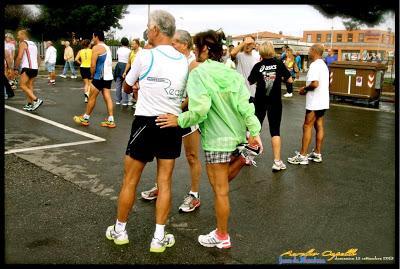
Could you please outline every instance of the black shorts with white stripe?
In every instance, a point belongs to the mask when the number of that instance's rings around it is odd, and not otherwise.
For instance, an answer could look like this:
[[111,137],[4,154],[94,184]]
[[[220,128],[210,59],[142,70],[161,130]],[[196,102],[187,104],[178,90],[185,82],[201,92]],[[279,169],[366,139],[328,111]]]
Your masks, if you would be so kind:
[[155,157],[158,159],[175,159],[179,157],[181,152],[182,136],[182,131],[180,127],[163,128],[163,129],[156,125],[155,119],[158,117],[135,116],[135,118],[132,124],[131,134],[127,145],[126,154],[135,159],[144,162],[151,162]]

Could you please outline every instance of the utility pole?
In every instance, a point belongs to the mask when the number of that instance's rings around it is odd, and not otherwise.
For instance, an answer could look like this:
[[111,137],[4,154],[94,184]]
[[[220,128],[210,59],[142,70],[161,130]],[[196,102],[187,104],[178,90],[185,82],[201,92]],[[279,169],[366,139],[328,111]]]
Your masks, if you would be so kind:
[[148,4],[148,21],[149,23],[150,10],[150,4]]

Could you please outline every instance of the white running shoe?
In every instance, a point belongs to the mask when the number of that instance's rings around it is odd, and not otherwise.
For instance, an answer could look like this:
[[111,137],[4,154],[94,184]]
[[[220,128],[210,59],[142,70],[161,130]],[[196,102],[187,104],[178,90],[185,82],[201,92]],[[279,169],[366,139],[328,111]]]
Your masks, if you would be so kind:
[[322,162],[322,155],[320,152],[319,154],[314,152],[314,148],[311,153],[308,156],[308,160],[311,160],[318,163]]
[[292,157],[288,158],[288,162],[292,164],[295,164],[308,165],[309,163],[307,156],[304,156],[300,154],[300,153],[296,151],[296,155]]
[[43,102],[43,100],[39,98],[35,101],[33,101],[31,111],[33,111],[37,109]]
[[278,160],[280,161],[274,161],[273,165],[272,166],[272,170],[274,171],[278,171],[286,169],[286,165],[284,164],[282,160]]
[[216,233],[216,229],[206,235],[199,235],[198,240],[198,241],[202,246],[209,247],[216,247],[221,249],[224,248],[230,248],[231,246],[230,238],[228,234],[228,239],[222,240],[218,239]]
[[156,239],[158,238],[153,238],[150,247],[150,252],[154,252],[159,253],[164,252],[167,247],[172,247],[175,243],[175,239],[173,235],[171,234],[165,233],[164,237],[162,240]]
[[291,93],[287,93],[282,96],[289,98],[293,96],[293,94]]
[[141,192],[141,195],[143,199],[148,200],[152,200],[157,198],[158,194],[158,188],[156,183],[155,186],[149,190]]
[[107,239],[112,240],[113,240],[115,244],[120,245],[121,245],[129,243],[128,235],[125,229],[123,232],[117,233],[115,230],[115,225],[111,225],[113,226],[109,226],[106,231],[106,235]]
[[63,78],[67,78],[67,76],[63,74],[60,74],[62,75],[58,75]]

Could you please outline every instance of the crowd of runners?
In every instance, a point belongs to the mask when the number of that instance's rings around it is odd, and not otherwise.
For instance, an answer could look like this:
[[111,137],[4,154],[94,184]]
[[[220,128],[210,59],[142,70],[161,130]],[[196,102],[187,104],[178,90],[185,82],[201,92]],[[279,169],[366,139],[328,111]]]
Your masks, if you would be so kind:
[[[193,37],[187,31],[176,29],[174,16],[164,10],[156,10],[150,13],[147,28],[148,42],[144,48],[140,48],[140,40],[123,38],[117,52],[118,62],[113,70],[111,50],[104,42],[104,32],[94,31],[91,39],[82,40],[82,49],[75,55],[68,41],[64,42],[64,69],[60,77],[66,78],[68,69],[71,69],[71,78],[78,78],[73,63],[78,62],[83,83],[83,96],[86,103],[86,111],[73,117],[74,122],[83,126],[89,126],[98,95],[102,94],[107,110],[107,118],[99,125],[109,128],[117,127],[113,112],[114,105],[134,106],[134,118],[124,160],[124,171],[116,215],[116,223],[106,228],[106,237],[118,245],[129,243],[126,225],[136,198],[136,191],[144,167],[156,157],[157,172],[153,188],[141,192],[142,199],[155,200],[155,232],[150,244],[150,252],[161,252],[175,244],[174,236],[166,231],[165,227],[171,207],[171,192],[172,176],[176,158],[180,157],[182,140],[186,158],[190,168],[191,186],[179,207],[181,212],[191,212],[200,206],[200,181],[202,170],[200,159],[200,143],[204,151],[206,171],[213,191],[216,222],[210,233],[198,236],[198,242],[205,247],[231,248],[228,223],[230,213],[229,192],[229,182],[237,176],[243,166],[256,166],[255,158],[264,150],[260,135],[264,119],[267,115],[273,157],[272,170],[279,171],[287,168],[281,157],[280,127],[282,116],[282,104],[281,83],[286,83],[287,92],[284,97],[293,97],[293,81],[298,77],[301,67],[295,53],[289,47],[277,58],[272,42],[265,42],[257,47],[253,36],[246,36],[238,46],[226,46],[224,32],[211,30],[198,33]],[[321,148],[324,136],[324,115],[329,106],[329,72],[322,57],[324,47],[315,43],[309,50],[310,63],[305,86],[298,89],[300,95],[306,95],[306,108],[301,146],[294,156],[287,159],[288,163],[306,165],[311,161],[322,162]],[[15,56],[15,43],[11,34],[6,34],[5,47],[5,96],[10,97],[17,77],[19,87],[25,94],[28,103],[22,107],[27,111],[35,111],[44,101],[34,94],[34,81],[37,75],[40,61],[37,47],[25,29],[17,32],[18,52]],[[44,61],[48,74],[49,88],[56,85],[55,67],[57,52],[51,41],[47,41]],[[309,153],[313,127],[316,131],[315,148]],[[111,84],[115,81],[115,98],[111,92]]]

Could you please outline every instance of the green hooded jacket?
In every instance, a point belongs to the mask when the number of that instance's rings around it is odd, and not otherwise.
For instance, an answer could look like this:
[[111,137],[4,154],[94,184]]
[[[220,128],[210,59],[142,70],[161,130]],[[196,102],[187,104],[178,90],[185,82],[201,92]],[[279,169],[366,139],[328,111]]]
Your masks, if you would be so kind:
[[237,71],[227,67],[222,63],[211,60],[207,60],[201,64],[190,72],[187,83],[187,91],[189,99],[188,111],[180,114],[178,118],[178,124],[182,129],[199,123],[201,133],[203,150],[210,151],[230,152],[236,149],[237,144],[246,142],[246,127],[252,136],[259,135],[261,128],[260,122],[255,115],[254,105],[249,102],[250,95],[243,78]]

